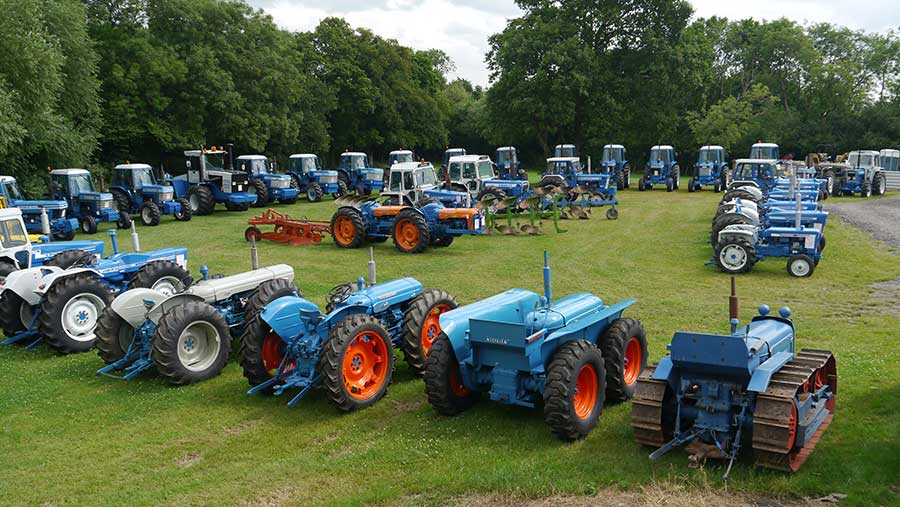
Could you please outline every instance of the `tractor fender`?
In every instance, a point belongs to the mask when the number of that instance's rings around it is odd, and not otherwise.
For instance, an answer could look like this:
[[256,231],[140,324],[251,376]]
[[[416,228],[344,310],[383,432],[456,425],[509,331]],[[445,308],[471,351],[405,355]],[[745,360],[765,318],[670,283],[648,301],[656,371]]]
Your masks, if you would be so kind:
[[782,351],[775,354],[754,369],[748,387],[748,391],[760,393],[766,391],[773,375],[779,371],[786,363],[793,359],[793,353],[789,351]]
[[652,376],[654,380],[668,381],[671,386],[674,379],[672,379],[674,366],[670,355],[667,356],[663,357],[656,366]]
[[150,308],[155,308],[158,304],[166,299],[166,295],[158,291],[147,288],[134,288],[126,291],[114,299],[109,308],[127,323],[136,329],[140,327],[147,319],[148,312],[147,301],[152,301],[154,305]]
[[556,350],[565,343],[574,340],[586,340],[592,343],[598,343],[601,333],[615,320],[621,317],[624,310],[637,302],[636,300],[625,300],[614,305],[600,309],[577,318],[573,321],[567,321],[565,326],[550,333],[545,339],[541,346],[542,361],[544,365],[549,365]]
[[750,180],[733,180],[727,189],[732,189],[742,187],[753,187],[759,190],[760,186],[757,182]]
[[308,321],[315,323],[323,316],[316,304],[304,298],[290,294],[277,299],[267,304],[259,317],[269,325],[278,336],[285,340],[289,340],[300,335],[304,330]]
[[37,293],[38,287],[42,284],[45,277],[64,271],[62,268],[53,266],[40,267],[18,270],[8,274],[4,282],[3,290],[10,290],[32,306],[39,304],[43,296]]
[[[146,318],[157,324],[162,316],[174,307],[185,304],[188,302],[205,302],[203,298],[191,294],[181,293],[165,298],[165,297],[148,311],[145,309]],[[144,322],[144,318],[140,322]]]
[[17,259],[12,255],[2,255],[4,256],[0,256],[0,262],[6,262],[14,265],[16,269],[17,270],[22,269],[22,267],[19,263]]
[[65,278],[69,278],[82,273],[89,273],[98,278],[103,278],[103,275],[95,269],[87,268],[71,268],[64,270],[61,269],[45,276],[43,278],[34,291],[41,299],[46,293],[56,282]]
[[754,211],[746,208],[737,207],[723,214],[716,218],[716,220],[724,220],[725,217],[740,217],[749,221],[749,225],[759,225],[759,218],[758,214]]
[[756,243],[757,227],[752,225],[728,225],[719,232],[718,240],[721,241],[728,237],[742,236],[750,239],[751,243]]

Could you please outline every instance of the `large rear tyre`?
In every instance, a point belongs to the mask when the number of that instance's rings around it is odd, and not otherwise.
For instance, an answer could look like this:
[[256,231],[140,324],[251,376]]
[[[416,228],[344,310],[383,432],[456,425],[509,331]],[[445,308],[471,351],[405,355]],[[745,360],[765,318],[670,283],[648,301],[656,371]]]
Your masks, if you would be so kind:
[[177,385],[186,385],[209,379],[219,374],[226,364],[230,349],[230,337],[228,325],[221,313],[205,302],[191,301],[174,307],[161,316],[152,340],[151,357],[159,373],[171,383]]
[[77,266],[85,266],[91,264],[94,258],[92,254],[82,250],[74,249],[76,250],[68,250],[55,254],[50,260],[45,263],[46,266],[54,266],[66,269]]
[[318,366],[326,396],[340,411],[349,412],[365,408],[375,403],[386,395],[393,371],[393,352],[390,335],[378,319],[370,315],[356,314],[345,318],[332,328],[326,343]]
[[363,245],[365,241],[365,225],[361,213],[355,209],[351,208],[340,208],[333,216],[331,222],[331,231],[333,239],[336,245],[341,248],[357,248]]
[[134,328],[108,306],[101,314],[95,330],[95,347],[100,358],[107,364],[111,364],[124,358],[134,338]]
[[340,179],[338,181],[338,191],[331,196],[336,199],[345,195],[348,193],[348,185],[344,180]]
[[445,291],[437,289],[426,289],[412,301],[404,314],[403,353],[406,361],[415,374],[422,375],[424,370],[425,362],[435,340],[441,333],[439,318],[442,313],[455,309],[458,305],[454,297]]
[[755,196],[751,193],[738,188],[729,190],[724,194],[722,199],[720,203],[728,202],[737,199],[745,200],[749,201],[758,202]]
[[640,373],[647,366],[648,348],[645,331],[640,321],[630,318],[619,318],[611,323],[601,336],[598,344],[603,357],[606,373],[606,398],[608,402],[623,402],[633,397]]
[[116,207],[120,213],[131,213],[131,202],[127,194],[123,191],[119,189],[112,189],[111,192],[113,196]]
[[156,226],[160,224],[161,215],[159,207],[153,201],[145,201],[141,208],[140,213],[142,224],[146,226]]
[[255,179],[251,181],[251,185],[253,188],[257,198],[253,206],[258,208],[265,207],[269,204],[270,200],[269,196],[268,189],[263,181],[259,179]]
[[743,237],[735,236],[730,236],[718,242],[714,248],[714,261],[721,271],[731,274],[736,274],[749,272],[753,267],[757,261],[754,247],[749,240]]
[[710,244],[715,245],[718,241],[718,237],[721,230],[730,225],[738,225],[751,224],[752,222],[749,218],[743,215],[729,214],[731,215],[717,217],[713,222],[710,238]]
[[0,327],[7,338],[11,337],[25,330],[30,326],[33,319],[34,309],[26,301],[11,290],[5,290],[0,293]]
[[188,189],[187,198],[193,215],[208,215],[214,212],[216,202],[210,189],[203,185],[193,185]]
[[143,266],[137,271],[129,284],[129,289],[138,288],[149,288],[160,292],[168,296],[181,292],[186,289],[189,281],[190,273],[178,264],[174,262],[166,260],[156,260],[148,263]]
[[595,427],[602,412],[606,394],[606,373],[603,358],[599,349],[590,342],[583,340],[566,342],[557,350],[547,370],[547,378],[543,394],[544,402],[544,418],[554,434],[562,440],[573,441],[584,437]]
[[882,195],[886,192],[886,182],[885,178],[883,174],[879,172],[874,175],[872,186],[872,193],[877,196]]
[[430,233],[428,225],[423,215],[414,209],[403,209],[395,218],[392,237],[395,247],[401,252],[414,254],[424,252],[430,241]]
[[46,293],[41,303],[38,329],[48,346],[60,353],[67,354],[87,351],[93,346],[96,325],[101,313],[114,299],[114,295],[105,283],[86,272],[58,280]]
[[452,416],[461,413],[471,407],[480,398],[480,392],[470,390],[463,385],[459,369],[458,362],[449,339],[443,333],[434,341],[425,363],[424,373],[425,391],[428,401],[437,412],[443,415]]
[[[256,386],[272,378],[279,367],[286,353],[286,344],[259,315],[266,305],[279,298],[292,295],[296,291],[302,298],[302,293],[289,281],[282,279],[274,279],[261,284],[248,300],[245,312],[245,326],[238,345],[239,362],[244,374],[251,386]],[[273,389],[262,391],[266,394],[271,394]]]

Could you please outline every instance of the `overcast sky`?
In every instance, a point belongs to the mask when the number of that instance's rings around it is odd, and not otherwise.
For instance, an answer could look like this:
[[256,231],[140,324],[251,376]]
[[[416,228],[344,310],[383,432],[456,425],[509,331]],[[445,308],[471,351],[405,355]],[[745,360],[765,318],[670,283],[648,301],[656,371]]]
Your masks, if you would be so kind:
[[[438,48],[444,50],[453,60],[458,70],[450,77],[460,76],[480,85],[488,85],[488,72],[484,63],[484,56],[488,48],[487,37],[504,29],[508,19],[518,16],[520,12],[513,0],[386,0],[357,1],[351,0],[248,0],[251,5],[262,8],[272,15],[276,23],[289,30],[311,31],[322,18],[329,16],[344,17],[353,27],[366,27],[381,36],[398,40],[401,44],[418,49]],[[759,19],[775,19],[783,16],[804,23],[830,22],[868,31],[883,31],[900,26],[900,9],[896,8],[895,0],[775,0],[737,1],[731,0],[692,0],[697,17],[721,16],[736,19],[751,17]]]

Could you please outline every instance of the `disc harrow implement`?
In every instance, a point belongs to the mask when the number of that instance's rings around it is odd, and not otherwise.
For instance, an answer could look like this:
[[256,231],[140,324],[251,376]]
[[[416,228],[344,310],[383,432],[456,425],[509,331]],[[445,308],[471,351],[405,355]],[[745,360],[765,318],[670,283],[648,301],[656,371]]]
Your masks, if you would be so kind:
[[[264,239],[294,245],[307,245],[320,243],[325,235],[331,234],[331,226],[329,222],[293,218],[288,215],[270,208],[259,216],[253,217],[248,220],[249,225],[244,234],[246,241]],[[274,226],[274,231],[264,232],[258,226]]]

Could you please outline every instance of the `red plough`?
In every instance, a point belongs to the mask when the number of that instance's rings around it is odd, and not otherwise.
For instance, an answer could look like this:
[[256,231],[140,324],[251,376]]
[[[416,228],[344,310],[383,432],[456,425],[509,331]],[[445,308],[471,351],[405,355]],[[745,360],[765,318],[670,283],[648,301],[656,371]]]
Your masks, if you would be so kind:
[[[249,227],[245,231],[244,236],[247,241],[264,239],[279,242],[288,243],[292,245],[300,245],[317,244],[321,242],[324,234],[331,234],[330,222],[304,219],[296,219],[270,208],[260,215],[248,220]],[[274,230],[270,232],[264,232],[257,226],[274,225]]]

